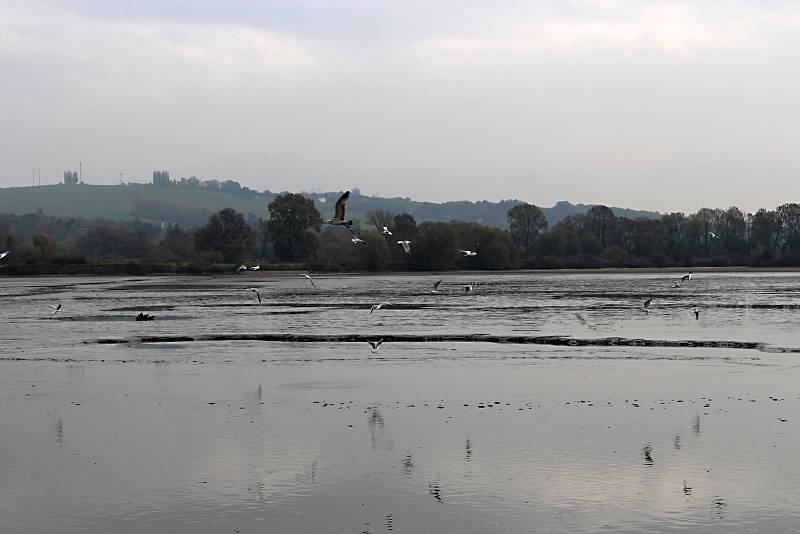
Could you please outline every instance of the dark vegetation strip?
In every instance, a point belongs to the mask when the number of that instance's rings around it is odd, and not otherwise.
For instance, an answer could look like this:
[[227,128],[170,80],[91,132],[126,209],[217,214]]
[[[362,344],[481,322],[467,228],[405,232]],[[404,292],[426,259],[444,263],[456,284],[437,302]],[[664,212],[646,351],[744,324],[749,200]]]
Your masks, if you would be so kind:
[[310,334],[266,333],[259,334],[234,333],[230,334],[192,335],[163,335],[126,338],[102,338],[83,342],[89,344],[163,343],[218,341],[252,341],[306,343],[354,343],[371,341],[382,339],[386,343],[477,342],[505,344],[525,344],[559,346],[603,346],[693,348],[722,348],[760,350],[766,352],[800,352],[800,348],[786,348],[774,347],[760,342],[704,340],[661,340],[613,337],[580,339],[567,336],[512,336],[481,334],[449,334],[445,335],[407,334],[366,335],[362,334]]
[[[601,205],[586,207],[563,218],[549,220],[545,212],[537,206],[516,201],[504,202],[505,215],[490,218],[495,226],[485,225],[490,219],[485,212],[478,219],[485,223],[466,222],[458,215],[445,217],[447,221],[417,221],[405,204],[401,212],[375,208],[364,212],[363,197],[353,190],[346,210],[361,244],[353,246],[351,233],[341,225],[325,225],[322,221],[332,215],[334,200],[324,205],[321,214],[313,199],[303,194],[282,193],[271,197],[265,213],[262,208],[244,214],[229,207],[215,213],[189,208],[190,217],[180,215],[186,210],[154,201],[133,211],[130,221],[58,218],[41,212],[22,215],[0,215],[0,251],[10,250],[0,269],[0,276],[55,274],[231,274],[235,272],[272,270],[357,271],[419,271],[539,269],[657,268],[734,267],[800,267],[800,204],[793,202],[747,214],[733,206],[726,210],[703,208],[692,214],[670,213],[657,218],[623,216],[620,211]],[[165,171],[156,171],[155,182],[161,192],[178,191],[174,181],[161,182]],[[408,251],[397,245],[401,240],[412,243]],[[244,191],[233,182],[226,186],[232,191]],[[81,190],[64,187],[59,192]],[[258,193],[246,190],[249,197]]]

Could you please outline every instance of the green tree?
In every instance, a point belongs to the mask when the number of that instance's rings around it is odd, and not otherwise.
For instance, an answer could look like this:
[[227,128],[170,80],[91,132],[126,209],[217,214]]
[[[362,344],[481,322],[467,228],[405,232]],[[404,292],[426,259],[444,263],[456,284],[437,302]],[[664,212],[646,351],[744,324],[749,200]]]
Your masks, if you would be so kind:
[[539,238],[540,234],[546,230],[548,225],[547,219],[541,209],[534,205],[523,203],[508,210],[507,215],[507,219],[512,239],[525,258],[533,253],[536,240]]
[[182,230],[179,225],[175,225],[168,228],[162,240],[156,246],[154,253],[156,258],[168,261],[188,261],[194,256],[194,236],[192,232]]
[[312,262],[313,269],[332,271],[355,270],[360,268],[359,258],[357,256],[358,250],[356,247],[364,248],[364,245],[356,245],[351,242],[349,238],[331,228],[325,228],[321,233],[321,237],[319,246],[315,253]]
[[75,171],[68,170],[63,173],[64,180],[64,184],[70,185],[74,185],[79,183],[79,174]]
[[787,203],[777,207],[776,211],[781,230],[781,253],[796,252],[800,249],[800,204],[792,203]]
[[51,259],[58,254],[58,244],[54,238],[46,234],[37,234],[32,240],[33,245],[39,253],[39,258],[44,260],[47,259]]
[[611,245],[612,237],[614,228],[615,218],[613,211],[609,207],[602,205],[596,205],[589,209],[587,213],[587,217],[590,223],[589,228],[591,233],[599,240],[603,248],[607,247]]
[[231,208],[225,208],[211,216],[207,224],[196,231],[194,241],[196,250],[200,252],[218,253],[224,262],[239,262],[251,251],[255,242],[255,235],[252,229],[246,222],[242,214]]
[[171,181],[169,172],[164,170],[157,170],[153,172],[153,178],[152,180],[154,185],[162,187],[168,187],[173,185],[172,181]]
[[365,241],[367,245],[357,245],[356,252],[360,260],[360,267],[370,271],[377,271],[386,269],[389,258],[389,248],[386,239],[376,230],[370,229],[360,234],[361,239]]
[[756,250],[760,251],[761,255],[771,257],[775,250],[778,248],[779,244],[781,226],[780,221],[775,211],[767,210],[762,208],[750,217],[750,237],[751,247]]
[[412,246],[412,261],[417,268],[425,270],[445,270],[454,268],[458,257],[457,235],[452,225],[444,222],[424,222],[418,226],[418,232]]
[[395,215],[393,222],[393,237],[397,240],[412,240],[416,237],[418,230],[416,221],[412,215],[407,213],[403,213],[401,214]]
[[282,261],[304,261],[311,258],[318,245],[317,238],[312,231],[319,232],[322,219],[312,200],[300,194],[284,193],[276,196],[269,204],[268,209],[271,218],[267,221],[265,234],[272,243],[274,252]]
[[476,251],[479,255],[468,257],[461,257],[459,264],[465,267],[479,269],[505,269],[514,267],[518,264],[519,252],[508,231],[475,223],[468,223],[455,221],[450,224],[456,232],[459,249]]
[[711,233],[715,228],[715,221],[717,220],[717,216],[714,210],[703,206],[696,214],[696,218],[701,227],[701,232],[700,241],[702,245],[703,254],[707,256],[710,255]]
[[388,227],[391,231],[394,219],[394,214],[390,212],[382,210],[372,210],[367,213],[367,221],[374,226],[377,231],[381,232],[384,226]]

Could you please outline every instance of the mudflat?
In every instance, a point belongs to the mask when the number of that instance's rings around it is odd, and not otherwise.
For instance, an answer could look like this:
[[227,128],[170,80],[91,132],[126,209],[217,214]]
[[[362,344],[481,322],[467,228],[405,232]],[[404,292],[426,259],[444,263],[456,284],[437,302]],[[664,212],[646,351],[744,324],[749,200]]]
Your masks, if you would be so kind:
[[[537,532],[783,532],[800,529],[800,455],[798,451],[800,274],[792,273],[696,273],[692,280],[674,289],[675,273],[539,273],[424,276],[318,276],[315,287],[299,275],[277,274],[205,277],[1,279],[0,322],[0,531],[5,532]],[[139,311],[156,316],[153,321],[136,322]],[[376,351],[366,341],[385,340]],[[429,292],[440,278],[439,295]],[[372,304],[389,303],[370,314]],[[259,288],[261,305],[250,288]]]

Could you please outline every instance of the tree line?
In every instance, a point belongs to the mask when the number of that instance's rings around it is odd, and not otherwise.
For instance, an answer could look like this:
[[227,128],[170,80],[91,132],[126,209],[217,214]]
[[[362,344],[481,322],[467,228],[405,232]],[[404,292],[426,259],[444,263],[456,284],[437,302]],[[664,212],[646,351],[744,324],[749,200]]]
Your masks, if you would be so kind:
[[152,184],[158,187],[169,187],[187,189],[202,189],[213,191],[224,192],[237,195],[246,199],[253,198],[257,196],[270,196],[273,194],[268,191],[262,193],[256,190],[243,186],[239,182],[232,180],[219,180],[215,179],[205,180],[201,180],[194,176],[177,179],[171,179],[169,172],[162,170],[157,170],[153,172]]
[[[14,251],[8,258],[9,264],[58,264],[119,261],[204,266],[247,263],[274,264],[319,270],[413,270],[716,266],[800,266],[800,204],[784,204],[773,210],[762,209],[747,215],[734,206],[725,210],[703,208],[692,214],[668,213],[659,219],[618,217],[608,206],[593,206],[585,213],[570,215],[550,227],[542,209],[530,204],[518,204],[507,210],[507,229],[458,221],[417,222],[412,214],[378,210],[368,211],[364,220],[354,222],[353,232],[364,242],[353,242],[349,229],[322,224],[322,218],[313,201],[302,194],[281,193],[267,204],[267,218],[248,217],[230,208],[208,215],[206,223],[193,229],[176,224],[57,218],[42,213],[0,216],[0,249]],[[411,241],[410,255],[396,242]],[[476,251],[478,255],[466,256],[462,250]]]

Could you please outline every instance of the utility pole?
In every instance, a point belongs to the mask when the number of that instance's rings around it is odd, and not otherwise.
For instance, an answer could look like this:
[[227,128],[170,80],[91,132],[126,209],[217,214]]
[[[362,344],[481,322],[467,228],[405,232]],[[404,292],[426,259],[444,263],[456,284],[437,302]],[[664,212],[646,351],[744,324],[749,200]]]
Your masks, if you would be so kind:
[[79,183],[83,182],[82,181],[82,162],[79,162]]

